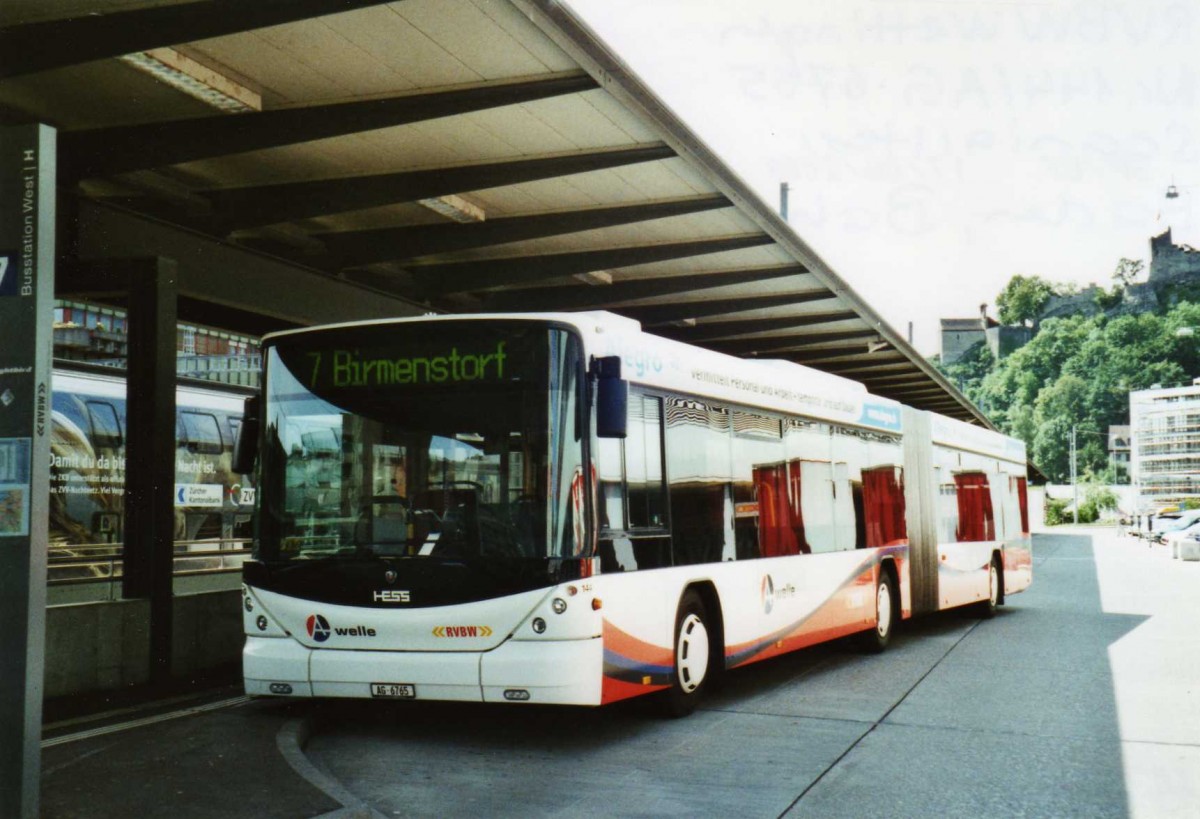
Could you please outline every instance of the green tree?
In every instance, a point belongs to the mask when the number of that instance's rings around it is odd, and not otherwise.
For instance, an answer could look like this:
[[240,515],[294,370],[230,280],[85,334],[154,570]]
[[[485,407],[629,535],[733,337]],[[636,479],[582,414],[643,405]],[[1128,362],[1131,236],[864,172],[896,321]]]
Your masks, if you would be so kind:
[[1048,387],[1040,391],[1034,407],[1034,422],[1036,430],[1032,444],[1032,458],[1053,482],[1062,482],[1070,475],[1069,454],[1069,444],[1072,427],[1081,426],[1085,417],[1088,383],[1075,375],[1062,375]]
[[1027,442],[1031,458],[1053,481],[1065,480],[1069,473],[1069,438],[1072,425],[1078,429],[1078,475],[1103,475],[1108,468],[1107,431],[1110,425],[1128,423],[1129,393],[1156,385],[1174,385],[1200,374],[1200,304],[1180,303],[1164,315],[1149,313],[1112,318],[1076,316],[1047,320],[1032,342],[995,365],[979,383],[971,397],[978,402],[1001,429]]
[[996,360],[986,342],[980,341],[968,348],[954,363],[947,365],[942,364],[939,357],[931,362],[972,401],[982,406],[986,401],[980,390],[983,380],[994,368]]
[[1000,322],[1010,325],[1021,324],[1028,320],[1036,324],[1047,302],[1056,291],[1052,284],[1038,276],[1023,276],[1018,274],[1013,276],[998,296],[996,301]]
[[1144,264],[1143,260],[1133,260],[1126,258],[1121,258],[1113,272],[1112,278],[1116,284],[1122,288],[1126,288],[1135,282],[1137,278],[1143,270]]

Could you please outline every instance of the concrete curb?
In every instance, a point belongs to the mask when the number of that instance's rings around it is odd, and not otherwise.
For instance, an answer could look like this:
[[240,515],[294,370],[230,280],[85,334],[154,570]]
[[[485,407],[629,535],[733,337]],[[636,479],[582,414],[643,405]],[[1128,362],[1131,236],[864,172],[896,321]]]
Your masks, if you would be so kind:
[[289,720],[279,731],[276,738],[277,747],[290,767],[300,776],[316,788],[344,807],[340,809],[322,814],[314,819],[387,819],[364,801],[348,790],[339,782],[308,759],[304,751],[312,732],[312,721],[308,718]]

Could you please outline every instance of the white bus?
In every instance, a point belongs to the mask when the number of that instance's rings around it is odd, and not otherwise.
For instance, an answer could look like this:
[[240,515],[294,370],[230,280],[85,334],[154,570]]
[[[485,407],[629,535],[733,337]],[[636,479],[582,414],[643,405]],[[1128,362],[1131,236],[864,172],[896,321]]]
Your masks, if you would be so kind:
[[240,469],[257,453],[260,461],[255,557],[244,566],[245,686],[250,695],[401,698],[598,705],[657,691],[672,714],[688,713],[716,673],[852,633],[868,649],[883,650],[900,618],[971,603],[984,615],[1032,581],[1023,445],[996,433],[904,407],[844,379],[787,362],[742,360],[642,333],[639,323],[606,312],[427,318],[357,323],[279,333],[264,339],[264,394],[248,406]]

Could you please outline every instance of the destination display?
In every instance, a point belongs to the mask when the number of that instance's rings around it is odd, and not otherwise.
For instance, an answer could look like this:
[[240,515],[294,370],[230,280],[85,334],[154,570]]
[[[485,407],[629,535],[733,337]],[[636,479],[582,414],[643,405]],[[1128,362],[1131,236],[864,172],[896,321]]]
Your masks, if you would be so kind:
[[442,354],[392,357],[387,355],[364,354],[357,350],[333,350],[326,354],[318,351],[307,354],[313,359],[313,380],[309,387],[316,387],[323,375],[322,358],[329,358],[329,377],[334,387],[367,387],[385,385],[503,380],[506,341],[498,341],[494,351],[489,353],[461,352],[456,345]]
[[443,327],[422,327],[419,334],[402,325],[366,327],[352,331],[336,330],[292,339],[281,338],[275,345],[280,360],[303,386],[317,395],[371,393],[405,391],[425,387],[468,387],[516,381],[544,381],[547,351],[545,326],[474,327],[460,323]]

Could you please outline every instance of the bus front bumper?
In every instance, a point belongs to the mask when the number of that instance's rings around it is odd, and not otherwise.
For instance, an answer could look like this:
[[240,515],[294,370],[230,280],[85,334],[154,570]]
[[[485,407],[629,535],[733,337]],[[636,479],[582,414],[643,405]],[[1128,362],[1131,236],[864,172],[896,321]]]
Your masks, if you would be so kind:
[[243,667],[246,693],[251,696],[279,696],[372,698],[373,684],[410,686],[415,699],[426,700],[591,705],[600,705],[604,647],[600,638],[554,641],[507,641],[490,652],[407,652],[310,649],[291,639],[248,636],[243,653]]

